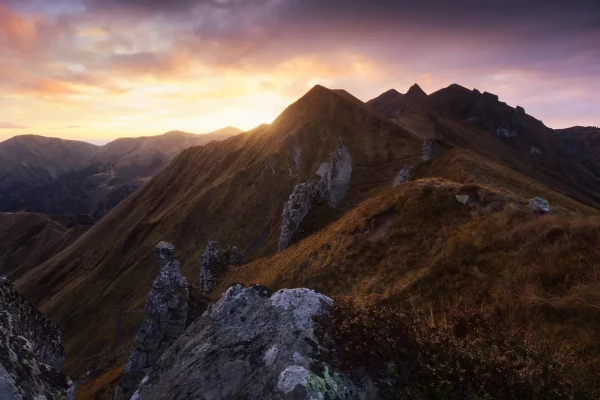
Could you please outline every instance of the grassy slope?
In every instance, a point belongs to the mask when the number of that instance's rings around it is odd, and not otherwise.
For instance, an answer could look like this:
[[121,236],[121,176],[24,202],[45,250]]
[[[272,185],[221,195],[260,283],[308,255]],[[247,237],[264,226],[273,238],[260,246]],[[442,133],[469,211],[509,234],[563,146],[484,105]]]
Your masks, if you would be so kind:
[[[478,175],[486,178],[478,186],[483,200],[476,206],[464,207],[453,197],[462,186],[472,191],[473,179],[467,178],[468,185],[437,178],[427,178],[392,189],[364,202],[324,229],[279,254],[230,270],[219,289],[223,289],[231,282],[258,283],[274,288],[306,286],[334,295],[350,295],[366,302],[418,308],[432,314],[435,320],[455,308],[475,306],[486,312],[500,309],[506,312],[515,328],[537,333],[543,337],[557,340],[583,354],[597,356],[600,345],[596,332],[600,329],[600,284],[597,279],[600,256],[597,244],[600,239],[600,216],[597,211],[540,186],[530,187],[531,180],[507,169],[495,166],[487,170],[484,162]],[[551,199],[556,211],[552,216],[538,216],[526,209],[532,190]],[[468,170],[457,165],[469,166],[473,156],[461,157],[451,151],[436,162],[455,166],[445,171],[456,179]],[[501,184],[501,188],[489,185],[492,181]],[[435,171],[435,163],[427,167]]]

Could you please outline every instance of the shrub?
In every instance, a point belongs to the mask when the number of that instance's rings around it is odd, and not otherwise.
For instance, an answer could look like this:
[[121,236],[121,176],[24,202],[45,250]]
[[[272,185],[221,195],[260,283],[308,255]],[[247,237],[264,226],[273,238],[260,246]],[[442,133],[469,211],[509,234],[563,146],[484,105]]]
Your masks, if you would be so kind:
[[444,324],[436,326],[424,321],[423,317],[412,313],[404,313],[388,308],[360,306],[347,299],[338,299],[326,320],[317,318],[317,334],[320,339],[331,342],[335,349],[325,356],[339,369],[349,373],[365,370],[380,383],[386,396],[391,399],[577,399],[594,398],[590,390],[583,384],[571,355],[555,351],[549,342],[533,341],[529,336],[512,334],[502,329],[502,315],[484,316],[475,309],[462,309],[447,317]]

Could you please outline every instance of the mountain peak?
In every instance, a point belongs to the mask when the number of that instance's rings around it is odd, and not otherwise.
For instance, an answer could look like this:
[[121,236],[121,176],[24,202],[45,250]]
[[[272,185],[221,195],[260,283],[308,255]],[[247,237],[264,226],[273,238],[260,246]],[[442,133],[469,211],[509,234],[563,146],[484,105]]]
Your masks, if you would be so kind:
[[417,85],[416,83],[411,86],[406,94],[408,96],[419,96],[419,97],[423,96],[427,96],[427,95],[418,84]]

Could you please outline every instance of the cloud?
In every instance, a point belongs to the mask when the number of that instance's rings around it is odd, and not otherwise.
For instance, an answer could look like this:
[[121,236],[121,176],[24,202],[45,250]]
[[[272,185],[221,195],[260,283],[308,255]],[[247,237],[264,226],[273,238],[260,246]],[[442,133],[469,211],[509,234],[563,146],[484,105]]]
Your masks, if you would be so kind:
[[0,129],[27,129],[28,127],[26,126],[15,124],[7,122],[0,122]]

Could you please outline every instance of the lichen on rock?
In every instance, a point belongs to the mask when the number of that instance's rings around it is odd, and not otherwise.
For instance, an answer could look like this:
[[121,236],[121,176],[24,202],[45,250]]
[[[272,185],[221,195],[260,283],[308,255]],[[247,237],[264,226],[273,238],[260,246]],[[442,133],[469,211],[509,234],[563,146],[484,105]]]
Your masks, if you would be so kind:
[[315,325],[312,318],[318,315],[327,315],[332,299],[308,289],[281,290],[271,295],[267,288],[259,286],[244,287],[240,285],[233,285],[195,322],[188,329],[149,372],[148,377],[139,387],[138,400],[156,400],[161,399],[180,400],[199,397],[208,400],[243,398],[248,400],[269,399],[378,399],[374,383],[367,377],[348,376],[340,371],[335,371],[323,361],[322,353],[332,349],[325,349],[314,334]]
[[175,341],[185,330],[187,314],[188,288],[187,280],[182,276],[179,262],[174,259],[175,246],[166,242],[161,242],[156,246],[157,258],[161,268],[159,275],[154,282],[146,303],[146,316],[141,328],[136,337],[136,347],[132,352],[124,368],[120,383],[115,392],[115,399],[129,399],[145,374],[145,370],[155,364],[160,357]]

